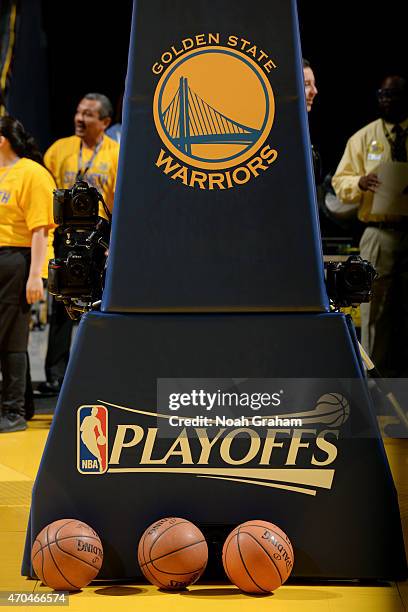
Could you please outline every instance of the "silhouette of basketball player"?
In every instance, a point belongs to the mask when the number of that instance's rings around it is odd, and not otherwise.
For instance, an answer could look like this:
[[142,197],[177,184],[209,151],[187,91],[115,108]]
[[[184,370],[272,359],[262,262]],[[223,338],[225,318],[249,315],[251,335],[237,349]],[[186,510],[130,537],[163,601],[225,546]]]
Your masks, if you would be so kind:
[[[97,416],[98,412],[98,408],[92,408],[91,415],[86,416],[83,421],[80,428],[82,441],[91,453],[97,458],[99,465],[99,471],[102,472],[102,458],[97,443],[97,438],[103,435],[101,424],[99,419]],[[94,431],[97,427],[98,434]]]

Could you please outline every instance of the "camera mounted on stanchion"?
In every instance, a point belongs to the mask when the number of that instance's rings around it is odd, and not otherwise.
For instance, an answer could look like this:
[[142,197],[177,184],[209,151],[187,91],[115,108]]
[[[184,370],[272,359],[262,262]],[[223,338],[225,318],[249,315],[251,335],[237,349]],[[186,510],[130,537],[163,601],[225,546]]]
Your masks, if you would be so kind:
[[344,262],[334,262],[330,261],[325,263],[326,281],[326,287],[328,295],[334,309],[337,310],[343,307],[356,306],[361,303],[370,301],[372,294],[372,285],[377,273],[371,263],[356,255],[352,255]]
[[98,219],[99,203],[103,198],[96,188],[91,186],[84,180],[77,180],[71,189],[57,189],[54,191],[53,206],[53,214],[55,223],[59,226],[89,227],[97,223]]
[[[50,260],[48,268],[48,291],[58,300],[63,302],[71,319],[77,319],[83,313],[93,309],[95,305],[100,303],[104,286],[106,263],[110,237],[111,215],[100,192],[81,178],[76,181],[71,189],[55,189],[53,204],[54,220],[58,225],[57,231],[62,239],[61,256]],[[99,216],[99,202],[103,206],[109,221]]]

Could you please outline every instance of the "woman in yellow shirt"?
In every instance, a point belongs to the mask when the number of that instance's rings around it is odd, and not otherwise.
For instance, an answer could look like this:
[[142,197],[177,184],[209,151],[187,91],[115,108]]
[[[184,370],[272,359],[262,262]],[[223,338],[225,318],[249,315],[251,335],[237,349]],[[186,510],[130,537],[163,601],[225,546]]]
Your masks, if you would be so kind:
[[54,183],[52,176],[42,165],[42,157],[34,141],[25,131],[21,123],[12,117],[0,117],[0,365],[2,373],[2,407],[0,421],[0,433],[25,430],[27,426],[24,416],[24,399],[27,363],[26,358],[29,331],[30,305],[43,297],[43,269],[47,253],[48,231],[54,227],[52,207]]

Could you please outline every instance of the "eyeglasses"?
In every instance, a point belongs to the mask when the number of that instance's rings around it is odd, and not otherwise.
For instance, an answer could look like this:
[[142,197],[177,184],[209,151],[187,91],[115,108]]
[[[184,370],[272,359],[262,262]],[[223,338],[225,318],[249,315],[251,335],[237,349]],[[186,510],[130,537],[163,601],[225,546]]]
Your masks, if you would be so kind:
[[407,94],[402,90],[400,89],[379,89],[376,93],[378,99],[395,99],[403,97],[403,96]]

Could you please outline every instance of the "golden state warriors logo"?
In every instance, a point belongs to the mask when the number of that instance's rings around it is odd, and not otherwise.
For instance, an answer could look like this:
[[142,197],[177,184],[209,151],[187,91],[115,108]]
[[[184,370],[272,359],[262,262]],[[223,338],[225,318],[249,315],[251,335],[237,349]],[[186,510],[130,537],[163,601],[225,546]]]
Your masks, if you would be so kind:
[[178,48],[173,46],[169,52],[162,53],[162,63],[153,64],[153,72],[161,75],[155,91],[153,110],[156,128],[166,150],[161,150],[156,165],[173,180],[179,180],[187,186],[205,189],[225,189],[246,183],[268,169],[277,156],[277,151],[264,143],[271,132],[275,113],[274,97],[268,74],[275,65],[266,53],[253,45],[247,49],[240,48],[238,37],[229,35],[224,44],[208,44],[221,42],[219,34],[208,34],[182,40]]

